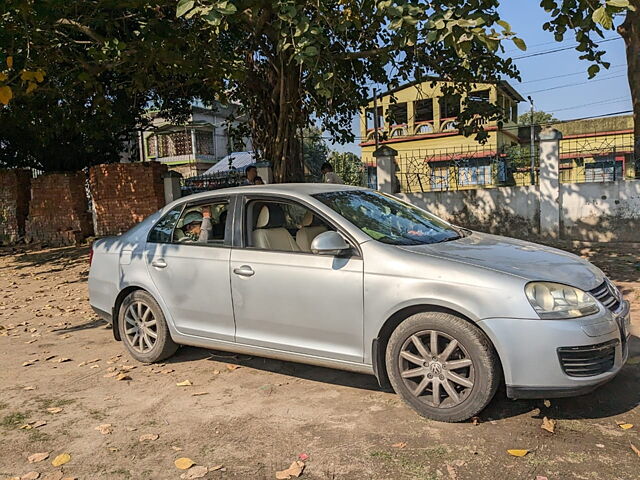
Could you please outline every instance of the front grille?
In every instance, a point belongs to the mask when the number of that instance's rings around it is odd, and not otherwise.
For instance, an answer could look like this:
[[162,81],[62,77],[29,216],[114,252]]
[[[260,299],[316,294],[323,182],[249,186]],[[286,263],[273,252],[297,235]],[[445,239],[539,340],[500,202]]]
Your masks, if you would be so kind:
[[614,294],[613,288],[609,286],[608,282],[606,281],[594,289],[588,292],[599,301],[608,309],[612,312],[616,312],[619,308],[621,304],[620,300]]
[[620,342],[616,339],[603,343],[589,346],[569,347],[561,347],[557,349],[560,362],[562,369],[567,375],[575,377],[583,377],[599,375],[608,371],[613,367],[615,358],[615,348]]

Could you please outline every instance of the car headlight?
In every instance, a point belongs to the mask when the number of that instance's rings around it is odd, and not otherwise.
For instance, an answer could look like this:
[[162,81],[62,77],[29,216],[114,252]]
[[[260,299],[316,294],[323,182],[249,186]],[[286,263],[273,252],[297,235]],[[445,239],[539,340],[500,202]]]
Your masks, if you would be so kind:
[[565,319],[576,318],[597,313],[599,309],[597,302],[591,295],[577,288],[561,284],[549,282],[531,282],[525,286],[525,292],[528,299],[534,309],[542,319]]

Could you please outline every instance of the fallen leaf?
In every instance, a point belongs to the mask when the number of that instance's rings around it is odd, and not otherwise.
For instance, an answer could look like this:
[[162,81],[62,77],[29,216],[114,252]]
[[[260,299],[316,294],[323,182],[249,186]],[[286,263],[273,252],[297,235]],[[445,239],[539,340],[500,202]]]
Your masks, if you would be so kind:
[[35,480],[39,478],[40,476],[40,474],[38,472],[32,471],[20,477],[20,480]]
[[71,460],[71,457],[69,453],[63,453],[59,455],[52,461],[52,466],[57,467],[63,465],[67,463]]
[[120,373],[114,378],[119,381],[129,381],[133,379],[127,374],[125,373]]
[[34,427],[32,428],[39,428],[48,424],[47,423],[46,421],[35,421],[37,422],[33,422],[32,426]]
[[194,462],[190,458],[182,457],[175,460],[174,463],[177,468],[182,470],[186,470],[193,466],[196,463]]
[[160,373],[164,374],[168,374],[174,372],[174,369],[168,368],[166,369],[160,370]]
[[156,434],[145,434],[141,436],[140,435],[139,440],[140,442],[149,441],[154,441],[158,439],[160,435]]
[[61,471],[56,471],[45,475],[42,479],[43,480],[61,480],[63,477],[63,472]]
[[176,383],[176,385],[181,387],[184,386],[191,386],[193,385],[191,381],[190,380],[186,380],[181,382]]
[[471,420],[473,425],[476,426],[480,424],[480,418],[476,416],[475,416],[471,418]]
[[629,423],[618,423],[618,425],[621,429],[626,430],[633,428],[634,425]]
[[24,367],[28,366],[32,366],[34,364],[33,361],[26,361],[22,363],[23,368]]
[[220,370],[215,369],[212,373],[215,375],[219,375],[221,373]]
[[190,395],[194,396],[199,396],[206,395],[210,392],[195,392]]
[[457,472],[453,466],[447,464],[446,466],[449,476],[451,480],[458,480],[458,477]]
[[97,362],[101,360],[100,358],[98,358],[91,360],[82,362],[78,365],[79,367],[83,366]]
[[506,452],[510,455],[517,457],[523,457],[529,453],[529,451],[525,449],[510,449]]
[[63,410],[63,408],[59,407],[50,407],[52,408],[47,408],[47,411],[52,414],[56,414],[62,412]]
[[208,468],[204,466],[193,466],[180,476],[180,478],[185,479],[195,479],[204,477],[208,472]]
[[551,403],[550,401],[545,399],[543,403],[546,408],[550,408],[551,407]]
[[56,363],[63,363],[71,361],[71,358],[61,357],[54,360],[52,360]]
[[209,468],[209,471],[217,471],[223,469],[223,465],[221,464],[220,464]]
[[294,461],[287,470],[280,471],[276,472],[276,479],[281,480],[286,480],[292,477],[300,477],[300,476],[304,470],[305,464],[301,461]]
[[600,448],[604,448],[606,446],[603,444],[595,444],[596,447]]
[[43,452],[39,453],[35,453],[29,456],[28,459],[29,463],[36,463],[45,460],[49,457],[50,453],[51,452]]
[[23,390],[27,391],[31,391],[36,390],[36,387],[30,386],[26,386],[28,387],[24,387]]
[[112,424],[102,424],[96,427],[95,426],[95,430],[99,431],[100,433],[104,435],[111,434],[112,432]]
[[182,451],[183,449],[183,448],[176,446],[171,446],[171,448],[175,451]]
[[407,445],[407,443],[405,442],[399,442],[392,445],[390,445],[394,448],[402,449],[406,447]]
[[544,476],[542,476],[538,475],[537,477],[536,475],[536,480],[548,480],[548,477]]
[[630,442],[630,446],[633,451],[640,457],[640,449],[637,448],[634,444]]
[[557,423],[555,420],[551,419],[552,420],[549,419],[545,416],[542,423],[541,428],[553,434],[555,432],[555,428]]
[[227,364],[226,367],[228,370],[233,371],[238,369],[241,368],[239,365],[231,364]]
[[117,376],[121,374],[116,370],[111,372],[110,372],[104,375],[103,377],[106,378],[112,378]]
[[305,453],[301,453],[298,455],[298,459],[302,461],[305,461],[309,459],[309,455]]

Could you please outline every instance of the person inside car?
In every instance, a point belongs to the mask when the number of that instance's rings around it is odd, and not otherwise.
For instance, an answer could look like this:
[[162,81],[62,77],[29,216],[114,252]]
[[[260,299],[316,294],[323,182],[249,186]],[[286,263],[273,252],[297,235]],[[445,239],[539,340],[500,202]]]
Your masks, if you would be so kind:
[[202,207],[201,212],[193,211],[186,214],[184,220],[182,228],[186,236],[179,241],[205,243],[213,237],[213,227],[211,221],[211,212],[209,207]]
[[339,175],[334,172],[333,166],[329,162],[325,162],[321,167],[321,172],[323,176],[323,183],[340,184],[344,184],[343,179]]
[[263,180],[260,176],[256,176],[254,181],[254,185],[263,185],[265,184]]

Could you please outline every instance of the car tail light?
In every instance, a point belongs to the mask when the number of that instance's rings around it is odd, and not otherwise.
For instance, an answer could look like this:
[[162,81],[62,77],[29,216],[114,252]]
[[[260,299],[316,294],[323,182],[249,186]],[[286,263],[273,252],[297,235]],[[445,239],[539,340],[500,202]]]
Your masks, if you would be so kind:
[[93,250],[93,244],[92,242],[89,254],[89,265],[91,266],[93,258],[94,251]]

